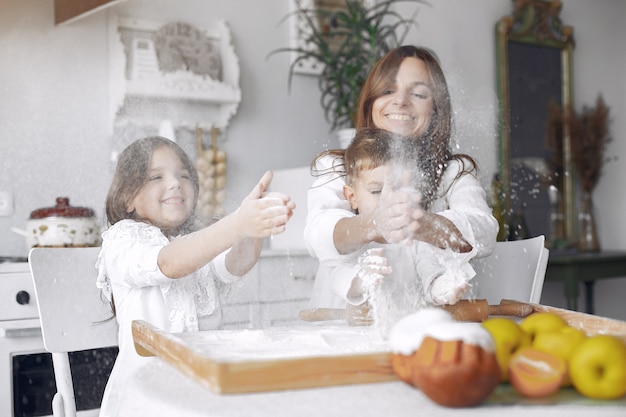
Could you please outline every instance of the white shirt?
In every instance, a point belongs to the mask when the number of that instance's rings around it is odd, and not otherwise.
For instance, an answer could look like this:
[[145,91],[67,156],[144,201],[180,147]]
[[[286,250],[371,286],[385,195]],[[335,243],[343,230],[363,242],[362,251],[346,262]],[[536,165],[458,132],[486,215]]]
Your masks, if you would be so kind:
[[[311,308],[322,307],[338,307],[345,306],[345,300],[337,301],[336,294],[328,293],[331,289],[331,274],[334,268],[346,262],[354,262],[354,254],[340,255],[334,244],[333,233],[337,222],[342,218],[355,216],[343,194],[344,178],[340,172],[333,170],[333,166],[340,165],[342,161],[341,157],[327,156],[317,162],[316,170],[326,173],[318,178],[308,192],[308,213],[304,233],[304,238],[309,252],[319,260],[320,264],[317,274],[313,295],[310,304]],[[448,218],[459,230],[464,237],[473,247],[473,255],[477,257],[489,256],[494,249],[499,226],[487,203],[485,190],[475,176],[467,173],[455,180],[456,175],[462,168],[459,161],[453,160],[448,163],[437,194],[442,196],[433,201],[430,211]],[[441,195],[444,189],[446,194]]]
[[187,332],[199,330],[198,320],[203,316],[209,318],[202,323],[210,322],[209,327],[218,327],[221,321],[221,311],[218,294],[215,284],[215,277],[227,284],[241,278],[230,274],[225,265],[225,252],[196,272],[184,278],[170,279],[160,271],[157,262],[159,251],[170,242],[159,228],[145,223],[131,220],[122,220],[109,228],[103,235],[102,249],[98,261],[99,276],[97,285],[103,290],[103,294],[108,298],[113,294],[116,310],[116,319],[119,326],[118,338],[119,353],[104,394],[100,416],[116,415],[114,411],[116,400],[110,396],[110,387],[116,384],[123,384],[127,376],[142,365],[154,358],[140,357],[135,351],[131,328],[133,320],[144,320],[160,329],[169,332]]

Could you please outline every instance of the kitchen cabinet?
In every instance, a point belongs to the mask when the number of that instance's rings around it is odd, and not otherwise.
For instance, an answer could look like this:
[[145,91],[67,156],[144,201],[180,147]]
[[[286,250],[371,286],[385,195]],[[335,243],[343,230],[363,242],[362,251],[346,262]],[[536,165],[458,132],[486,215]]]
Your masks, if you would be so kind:
[[300,310],[307,308],[319,262],[304,250],[293,251],[275,250],[264,250],[259,260],[253,269],[240,281],[229,286],[222,300],[224,317],[224,327],[228,329],[257,328],[295,324],[299,322],[298,315]]
[[54,5],[55,25],[58,25],[71,22],[87,15],[125,0],[54,0]]

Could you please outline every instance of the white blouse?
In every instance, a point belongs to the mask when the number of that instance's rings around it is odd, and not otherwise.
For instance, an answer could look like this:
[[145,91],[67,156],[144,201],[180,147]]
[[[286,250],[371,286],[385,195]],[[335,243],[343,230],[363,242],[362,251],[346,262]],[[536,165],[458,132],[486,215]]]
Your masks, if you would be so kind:
[[167,332],[190,332],[199,330],[198,319],[214,328],[220,327],[221,319],[221,311],[218,293],[215,282],[216,278],[225,283],[229,283],[242,278],[229,273],[225,264],[226,251],[199,270],[183,278],[175,279],[168,278],[160,270],[157,263],[159,251],[170,242],[158,227],[132,220],[122,220],[104,232],[102,246],[97,265],[99,272],[97,286],[102,289],[103,295],[110,300],[113,294],[116,311],[116,318],[119,328],[118,334],[119,352],[115,365],[106,388],[100,415],[114,415],[111,408],[115,405],[115,400],[109,397],[109,386],[122,383],[131,372],[152,358],[140,357],[135,351],[131,328],[133,320],[144,320]]

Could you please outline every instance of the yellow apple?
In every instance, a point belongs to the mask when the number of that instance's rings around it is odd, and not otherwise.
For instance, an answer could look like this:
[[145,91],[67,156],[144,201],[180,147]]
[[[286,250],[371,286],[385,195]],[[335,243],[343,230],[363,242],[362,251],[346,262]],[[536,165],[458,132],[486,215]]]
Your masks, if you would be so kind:
[[537,312],[539,313],[534,313],[525,318],[520,324],[520,326],[524,331],[530,335],[531,341],[535,338],[538,333],[557,330],[568,325],[568,323],[561,317],[555,314],[546,312]]
[[[584,340],[587,336],[581,330],[568,326],[564,326],[557,330],[541,332],[537,333],[533,341],[532,346],[537,349],[551,354],[560,358],[569,365],[569,361],[574,348]],[[562,386],[571,386],[571,382],[568,371],[563,379]]]
[[482,323],[483,327],[490,333],[494,340],[496,348],[496,355],[501,371],[501,381],[505,382],[509,380],[508,369],[509,362],[513,354],[521,347],[529,346],[531,342],[528,334],[521,329],[520,325],[511,319],[500,317],[494,317],[486,320]]
[[588,397],[598,399],[617,399],[626,395],[626,345],[616,337],[608,335],[596,335],[586,339],[577,346],[571,354],[570,361],[570,375],[572,383],[578,392]]
[[585,333],[581,330],[569,326],[565,326],[557,330],[537,333],[532,345],[536,348],[553,354],[567,361],[568,361],[574,348],[587,337]]

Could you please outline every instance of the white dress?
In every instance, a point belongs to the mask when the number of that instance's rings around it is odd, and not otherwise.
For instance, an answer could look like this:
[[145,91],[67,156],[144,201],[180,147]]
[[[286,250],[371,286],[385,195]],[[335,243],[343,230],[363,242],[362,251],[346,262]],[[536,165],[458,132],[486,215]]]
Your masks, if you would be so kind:
[[[317,163],[316,169],[320,172],[330,172],[317,178],[308,192],[308,211],[304,234],[304,239],[310,253],[318,259],[320,264],[317,274],[310,304],[311,308],[345,306],[345,301],[332,292],[331,274],[336,267],[354,261],[354,254],[340,255],[334,244],[333,234],[335,226],[340,219],[355,216],[343,194],[344,178],[341,174],[341,168],[334,172],[332,168],[343,163],[341,158],[333,156],[326,156]],[[473,174],[465,174],[455,180],[456,175],[462,168],[460,162],[452,159],[445,170],[437,195],[441,195],[442,191],[446,190],[445,194],[433,201],[430,211],[446,217],[456,226],[464,237],[474,248],[472,253],[476,258],[490,255],[494,249],[499,226],[487,203],[485,190]]]
[[196,272],[180,279],[169,279],[159,269],[157,263],[159,251],[170,242],[157,227],[141,222],[130,220],[122,220],[109,228],[103,235],[103,242],[97,265],[99,272],[97,285],[101,288],[105,297],[110,298],[113,293],[119,331],[118,335],[119,353],[105,391],[100,413],[101,416],[116,416],[114,392],[119,392],[119,387],[112,391],[111,387],[122,384],[133,371],[154,358],[140,357],[135,351],[131,327],[133,320],[144,320],[161,329],[170,332],[190,332],[199,330],[199,319],[208,324],[201,327],[218,328],[221,322],[221,311],[218,293],[215,283],[216,278],[225,283],[229,283],[241,278],[228,273],[225,264],[225,252]]

